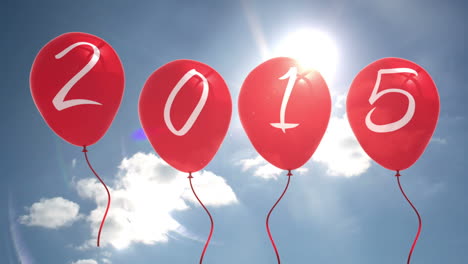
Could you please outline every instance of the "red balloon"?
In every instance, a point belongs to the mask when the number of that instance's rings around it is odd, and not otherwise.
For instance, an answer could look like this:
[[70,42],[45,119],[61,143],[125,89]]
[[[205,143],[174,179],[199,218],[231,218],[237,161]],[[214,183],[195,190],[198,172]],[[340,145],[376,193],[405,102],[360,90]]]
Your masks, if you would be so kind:
[[439,114],[439,97],[437,89],[429,74],[420,66],[410,61],[398,58],[384,58],[370,64],[360,71],[353,81],[347,97],[347,113],[350,124],[360,144],[368,155],[375,161],[385,168],[392,170],[403,170],[411,166],[423,153],[435,129]]
[[232,103],[230,94],[227,86],[220,74],[207,65],[196,61],[188,60],[176,60],[165,65],[153,72],[146,82],[140,96],[139,103],[139,115],[142,126],[153,147],[160,157],[176,169],[185,172],[195,172],[201,170],[209,163],[216,153],[228,130],[232,112]]
[[331,99],[327,85],[319,72],[302,68],[298,62],[290,58],[282,57],[269,60],[259,65],[248,75],[241,88],[238,104],[241,122],[251,142],[259,154],[276,167],[287,170],[292,170],[298,168],[308,161],[321,141],[329,122],[331,110]]
[[124,88],[124,71],[119,57],[110,45],[98,37],[84,33],[73,32],[61,35],[47,43],[40,51],[36,57],[32,66],[30,77],[30,86],[33,99],[39,111],[46,122],[54,132],[68,142],[78,146],[88,146],[97,142],[105,133],[114,119],[122,99]]

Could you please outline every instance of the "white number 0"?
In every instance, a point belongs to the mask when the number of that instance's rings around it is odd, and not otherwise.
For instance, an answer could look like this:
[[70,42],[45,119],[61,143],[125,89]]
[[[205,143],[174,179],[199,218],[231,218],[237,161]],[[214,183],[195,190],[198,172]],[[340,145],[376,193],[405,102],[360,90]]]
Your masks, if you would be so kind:
[[[206,102],[208,97],[209,87],[207,79],[202,74],[197,72],[194,68],[185,74],[179,81],[171,92],[165,105],[164,112],[164,120],[167,126],[172,133],[178,136],[182,136],[186,134],[191,128],[198,117]],[[170,115],[170,111],[174,100],[176,96],[183,86],[195,75],[199,76],[203,82],[203,89],[201,97],[198,103],[188,119],[184,125],[180,130],[175,129],[172,123]]]
[[389,93],[399,93],[405,95],[408,99],[408,108],[404,116],[398,121],[382,125],[377,125],[373,123],[371,119],[371,115],[376,108],[376,107],[370,110],[365,119],[365,123],[370,130],[377,133],[383,133],[395,131],[401,128],[410,122],[414,114],[416,105],[413,96],[408,92],[402,89],[392,88],[377,92],[380,85],[382,75],[385,74],[410,73],[411,74],[418,75],[416,71],[412,69],[408,68],[394,68],[390,69],[380,69],[378,72],[377,79],[371,95],[368,102],[372,105],[382,96]]
[[56,59],[60,59],[73,49],[78,46],[83,45],[87,45],[93,48],[93,54],[90,61],[86,64],[84,68],[80,70],[77,74],[70,79],[56,95],[53,99],[52,102],[56,109],[59,111],[63,110],[67,108],[79,105],[87,104],[102,105],[102,104],[94,101],[83,99],[74,99],[65,101],[65,97],[74,85],[85,75],[93,68],[98,61],[100,57],[100,52],[98,48],[94,45],[90,43],[86,42],[78,42],[71,45],[55,56]]

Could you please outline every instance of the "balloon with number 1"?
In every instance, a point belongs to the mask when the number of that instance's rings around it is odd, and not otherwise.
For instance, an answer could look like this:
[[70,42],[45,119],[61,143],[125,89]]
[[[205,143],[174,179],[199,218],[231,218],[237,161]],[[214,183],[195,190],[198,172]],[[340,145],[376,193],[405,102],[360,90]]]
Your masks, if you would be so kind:
[[262,157],[273,165],[281,169],[287,170],[287,182],[284,190],[266,216],[266,229],[276,255],[278,263],[280,263],[280,255],[270,231],[269,220],[271,214],[286,192],[288,188],[292,175],[291,171],[300,167],[308,161],[318,146],[327,128],[331,112],[331,99],[327,84],[319,72],[312,69],[305,68],[294,59],[286,57],[277,57],[264,62],[251,71],[245,80],[241,88],[238,105],[240,119],[244,129],[253,146]]

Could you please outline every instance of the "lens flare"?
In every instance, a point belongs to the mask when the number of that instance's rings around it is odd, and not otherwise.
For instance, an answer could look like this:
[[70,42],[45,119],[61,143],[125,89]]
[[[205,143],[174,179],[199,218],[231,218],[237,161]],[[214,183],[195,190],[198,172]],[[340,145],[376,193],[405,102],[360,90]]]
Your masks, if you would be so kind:
[[146,134],[145,133],[143,129],[141,128],[138,129],[132,133],[131,137],[136,141],[140,141],[147,140]]
[[310,29],[301,29],[291,33],[284,38],[284,40],[280,42],[274,53],[275,57],[284,56],[293,58],[299,61],[305,68],[314,69],[320,72],[330,86],[335,74],[338,58],[338,51],[334,40],[326,33],[318,30]]
[[26,245],[24,243],[20,233],[18,225],[16,219],[16,214],[13,205],[13,201],[11,191],[8,196],[8,210],[9,228],[11,239],[15,252],[18,262],[22,264],[33,264],[34,262],[33,258],[30,255]]

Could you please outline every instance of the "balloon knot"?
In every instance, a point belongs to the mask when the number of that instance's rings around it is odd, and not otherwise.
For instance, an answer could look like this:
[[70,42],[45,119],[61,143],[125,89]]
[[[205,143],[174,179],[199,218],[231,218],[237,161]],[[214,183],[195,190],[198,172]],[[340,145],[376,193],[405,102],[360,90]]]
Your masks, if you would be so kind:
[[82,152],[88,152],[87,148],[85,147],[87,146],[83,146],[83,148]]
[[288,172],[287,176],[292,176],[293,175],[291,171],[292,170],[288,170]]
[[193,178],[192,174],[193,173],[189,172],[189,176],[187,178],[191,179],[192,178]]
[[396,176],[397,177],[401,176],[399,170],[397,170],[396,173],[395,177]]

